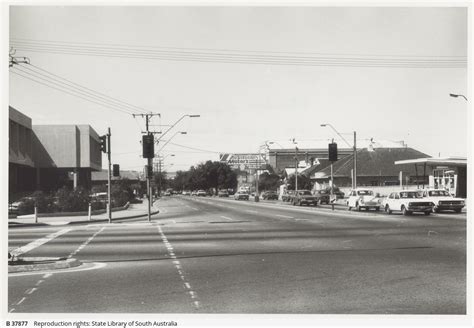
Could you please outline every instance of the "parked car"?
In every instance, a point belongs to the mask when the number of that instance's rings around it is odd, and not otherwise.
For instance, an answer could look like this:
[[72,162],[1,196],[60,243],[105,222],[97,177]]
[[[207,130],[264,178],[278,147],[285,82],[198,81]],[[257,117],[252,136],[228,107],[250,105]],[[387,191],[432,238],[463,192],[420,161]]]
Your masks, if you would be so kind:
[[35,198],[33,197],[23,197],[18,200],[9,204],[9,213],[12,214],[17,214],[20,206],[24,203],[31,201],[35,201]]
[[171,192],[169,191],[165,191],[163,195],[166,196],[171,196]]
[[193,190],[191,193],[191,196],[196,196],[197,192],[198,191]]
[[249,194],[245,192],[241,191],[239,191],[234,194],[234,199],[237,200],[249,200]]
[[346,203],[348,207],[348,210],[351,210],[353,207],[359,211],[362,209],[367,209],[365,210],[374,209],[379,212],[381,205],[381,200],[379,196],[378,198],[373,191],[368,189],[357,188],[351,191],[348,199]]
[[207,195],[206,191],[202,190],[198,190],[196,193],[196,196],[207,196]]
[[191,194],[191,192],[190,191],[186,191],[186,190],[182,192],[182,195],[185,196],[190,196]]
[[326,190],[318,190],[314,192],[314,194],[317,198],[318,197],[320,205],[321,204],[324,204],[322,203],[329,204],[330,202],[330,191]]
[[218,193],[218,197],[229,197],[229,194],[227,190],[219,190]]
[[298,205],[300,206],[304,205],[308,205],[317,206],[318,200],[319,199],[310,192],[312,191],[306,190],[298,190],[294,196],[292,202],[293,205]]
[[289,190],[289,191],[284,192],[282,196],[282,201],[285,202],[292,202],[292,201],[294,197],[294,192],[293,190]]
[[262,193],[261,197],[265,200],[278,200],[278,194],[274,191],[266,191]]
[[420,191],[416,190],[405,190],[401,191],[393,192],[386,198],[385,198],[382,204],[386,212],[390,214],[394,211],[401,211],[405,215],[409,215],[415,212],[422,212],[426,215],[430,215],[434,207],[434,203],[422,197]]
[[439,213],[440,211],[449,210],[455,211],[456,213],[460,213],[465,205],[465,200],[461,198],[456,198],[451,195],[447,190],[441,189],[425,189],[422,194],[423,198],[430,201],[434,204],[433,211]]

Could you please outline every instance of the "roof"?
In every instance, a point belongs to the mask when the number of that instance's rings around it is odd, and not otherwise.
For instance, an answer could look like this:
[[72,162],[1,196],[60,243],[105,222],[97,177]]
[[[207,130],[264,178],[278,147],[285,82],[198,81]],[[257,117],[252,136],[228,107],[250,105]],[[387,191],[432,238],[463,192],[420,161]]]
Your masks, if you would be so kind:
[[[404,148],[376,148],[372,151],[365,149],[357,150],[357,176],[398,176],[401,170],[408,173],[415,173],[415,168],[411,165],[406,165],[401,167],[394,164],[395,162],[412,158],[428,158],[428,155],[411,148],[406,147]],[[351,177],[351,171],[353,168],[353,155],[342,158],[333,164],[333,177]],[[311,177],[317,179],[322,179],[330,177],[330,165],[314,173]]]
[[[112,180],[126,179],[131,180],[140,180],[140,173],[136,171],[120,171],[120,177],[111,177]],[[91,172],[91,180],[94,181],[107,181],[108,179],[108,171],[106,170],[101,170],[103,171]]]
[[425,164],[433,166],[436,165],[462,166],[467,166],[467,160],[466,158],[458,157],[453,157],[449,158],[421,158],[402,160],[395,161],[395,165],[416,164]]

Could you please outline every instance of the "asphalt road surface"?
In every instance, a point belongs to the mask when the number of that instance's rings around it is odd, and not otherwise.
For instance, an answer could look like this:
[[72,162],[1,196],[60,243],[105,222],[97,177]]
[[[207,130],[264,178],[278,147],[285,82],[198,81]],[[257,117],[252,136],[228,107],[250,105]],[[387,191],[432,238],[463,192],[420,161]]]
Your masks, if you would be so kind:
[[[153,217],[150,223],[144,218],[107,224],[75,225],[27,228],[10,228],[9,233],[9,247],[20,247],[46,237],[23,255],[30,257],[66,257],[78,259],[84,265],[62,270],[9,274],[8,285],[9,312],[38,313],[251,313],[347,314],[466,314],[466,214],[415,215],[407,216],[376,213],[337,211],[326,209],[298,208],[229,199],[182,197],[172,196],[159,201],[160,214]],[[49,240],[56,231],[56,237]]]

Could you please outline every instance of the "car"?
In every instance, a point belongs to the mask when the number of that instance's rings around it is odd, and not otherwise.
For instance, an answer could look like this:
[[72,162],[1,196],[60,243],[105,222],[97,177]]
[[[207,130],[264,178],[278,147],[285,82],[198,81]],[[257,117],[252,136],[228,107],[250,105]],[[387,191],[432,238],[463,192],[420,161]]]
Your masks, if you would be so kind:
[[237,200],[249,200],[249,194],[245,192],[241,191],[239,191],[234,194],[234,199]]
[[358,188],[353,190],[349,193],[349,197],[346,203],[348,207],[348,211],[354,208],[359,211],[362,209],[367,209],[365,210],[374,209],[379,212],[381,205],[381,200],[373,191],[369,189]]
[[186,191],[186,190],[182,192],[182,195],[185,196],[190,196],[191,194],[191,192],[190,191]]
[[163,195],[166,196],[171,196],[171,192],[169,191],[165,191]]
[[318,197],[320,205],[321,204],[324,204],[322,203],[329,204],[330,202],[330,191],[326,190],[318,190],[314,192],[314,194],[317,198]]
[[422,194],[423,198],[434,203],[433,211],[437,213],[447,210],[451,210],[457,213],[461,212],[465,205],[465,200],[461,198],[456,198],[451,195],[447,190],[441,189],[425,189]]
[[404,190],[400,191],[392,192],[388,197],[384,199],[382,205],[387,213],[390,214],[394,211],[401,211],[405,215],[410,215],[414,212],[422,212],[426,215],[429,215],[433,211],[434,203],[422,197],[422,193],[418,190]]
[[293,190],[289,190],[289,191],[284,192],[282,196],[282,201],[285,202],[292,202],[292,201],[294,197],[294,192]]
[[23,197],[18,200],[9,204],[9,213],[18,213],[19,207],[23,204],[29,202],[34,202],[36,198],[32,197]]
[[207,195],[206,191],[202,190],[198,190],[196,193],[196,196],[207,196]]
[[278,200],[278,194],[276,192],[272,191],[266,191],[261,194],[262,199],[267,200]]
[[292,200],[292,204],[301,206],[304,205],[308,205],[317,206],[318,200],[319,199],[310,192],[312,191],[306,190],[298,190],[295,194]]
[[218,193],[218,197],[229,197],[229,194],[227,190],[219,190]]

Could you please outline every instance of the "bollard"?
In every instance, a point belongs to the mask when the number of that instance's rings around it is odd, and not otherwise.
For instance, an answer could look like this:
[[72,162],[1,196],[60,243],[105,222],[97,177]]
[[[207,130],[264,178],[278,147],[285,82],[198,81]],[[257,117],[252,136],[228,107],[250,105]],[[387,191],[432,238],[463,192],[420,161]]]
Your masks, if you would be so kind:
[[89,203],[88,206],[88,220],[91,221],[91,203]]
[[34,215],[35,223],[38,223],[37,211],[37,207],[35,205],[34,210]]

